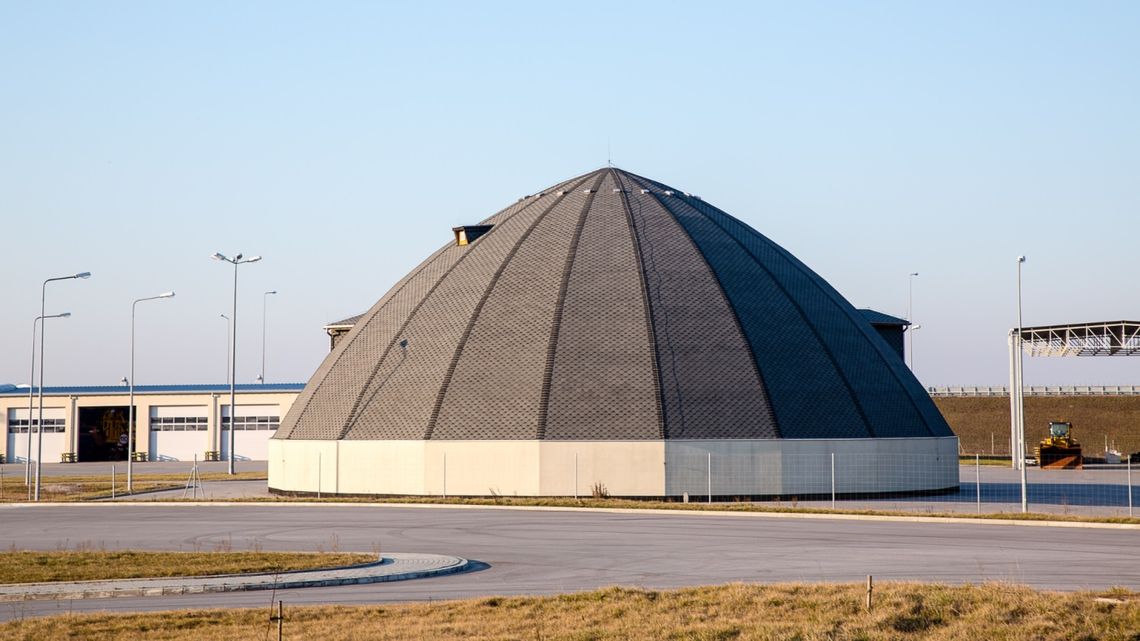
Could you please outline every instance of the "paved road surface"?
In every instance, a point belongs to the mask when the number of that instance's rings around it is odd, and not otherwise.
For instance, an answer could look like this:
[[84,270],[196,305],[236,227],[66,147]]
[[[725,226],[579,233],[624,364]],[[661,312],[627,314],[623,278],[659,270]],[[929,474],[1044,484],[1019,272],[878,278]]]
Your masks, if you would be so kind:
[[[177,550],[249,549],[282,550],[344,550],[436,553],[460,556],[487,564],[481,571],[399,584],[304,589],[283,594],[287,603],[372,603],[463,598],[495,594],[546,594],[619,584],[657,588],[744,581],[861,581],[869,573],[881,580],[914,580],[948,582],[1008,581],[1059,589],[1101,588],[1118,585],[1140,590],[1140,530],[1006,526],[990,524],[916,523],[780,517],[502,510],[495,509],[273,504],[265,505],[88,504],[71,506],[2,506],[0,512],[5,541],[18,548],[49,549],[80,546]],[[0,605],[0,619],[84,610],[139,610],[268,605],[262,594],[226,594]]]

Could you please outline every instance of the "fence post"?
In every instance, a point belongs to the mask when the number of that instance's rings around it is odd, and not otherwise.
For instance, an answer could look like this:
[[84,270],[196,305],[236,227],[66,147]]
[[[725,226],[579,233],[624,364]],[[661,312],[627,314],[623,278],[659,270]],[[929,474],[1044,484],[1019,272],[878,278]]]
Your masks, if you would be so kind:
[[577,451],[574,456],[574,496],[575,500],[578,500],[579,484],[578,456]]
[[111,473],[111,491],[113,501],[116,497],[116,489],[115,485],[116,471],[116,467],[113,463]]
[[976,495],[977,511],[980,515],[981,511],[980,486],[980,455],[976,454]]
[[835,464],[835,454],[833,451],[830,456],[831,476],[831,508],[836,510],[836,487]]
[[1131,463],[1132,455],[1130,452],[1129,454],[1126,467],[1127,473],[1128,499],[1129,518],[1133,518],[1133,499],[1131,475]]
[[707,477],[708,503],[711,504],[712,502],[712,488],[711,465],[711,451],[707,453]]

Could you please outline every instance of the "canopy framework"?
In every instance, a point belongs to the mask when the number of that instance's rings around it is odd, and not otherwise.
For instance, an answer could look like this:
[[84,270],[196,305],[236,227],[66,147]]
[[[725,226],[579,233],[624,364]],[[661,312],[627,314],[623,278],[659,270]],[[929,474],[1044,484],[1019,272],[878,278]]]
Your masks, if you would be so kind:
[[1020,409],[1024,390],[1018,386],[1019,376],[1018,348],[1031,357],[1087,357],[1132,356],[1140,355],[1140,321],[1107,321],[1100,322],[1027,327],[1009,330],[1011,393],[1011,452],[1021,452],[1022,456],[1011,456],[1014,469],[1024,465],[1024,456],[1028,454],[1024,440],[1024,420]]
[[1022,346],[1024,353],[1030,356],[1067,357],[1078,356],[1082,357],[1095,356],[1133,356],[1140,355],[1140,321],[1112,321],[1096,323],[1056,325],[1022,328]]

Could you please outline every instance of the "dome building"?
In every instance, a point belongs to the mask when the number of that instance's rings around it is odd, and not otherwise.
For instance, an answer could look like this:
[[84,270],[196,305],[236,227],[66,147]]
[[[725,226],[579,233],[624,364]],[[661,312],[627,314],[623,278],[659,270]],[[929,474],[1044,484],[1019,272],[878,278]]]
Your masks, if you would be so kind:
[[381,495],[477,495],[586,496],[599,484],[614,496],[801,496],[830,492],[833,461],[837,492],[915,492],[957,487],[957,439],[894,347],[829,284],[780,246],[698,197],[620,169],[603,168],[525,197],[480,223],[453,229],[453,238],[390,289],[369,311],[352,321],[289,411],[269,446],[269,486],[276,492]]

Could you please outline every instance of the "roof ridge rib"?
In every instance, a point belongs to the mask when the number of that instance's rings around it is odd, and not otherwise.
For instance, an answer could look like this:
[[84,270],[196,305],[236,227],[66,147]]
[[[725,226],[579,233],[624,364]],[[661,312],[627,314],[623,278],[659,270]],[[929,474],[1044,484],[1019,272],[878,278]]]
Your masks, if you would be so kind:
[[[772,397],[752,345],[748,338],[736,309],[724,288],[719,274],[712,267],[707,258],[684,225],[676,222],[677,228],[688,240],[714,280],[727,309],[731,312],[735,328],[739,333],[742,342],[748,349],[749,359],[758,383],[764,394],[765,405],[770,413],[777,438],[782,438],[782,432],[775,408],[772,403]],[[676,220],[676,215],[668,208],[657,194],[650,190],[648,195],[654,199],[665,213]],[[631,180],[642,188],[649,184],[642,176],[622,171],[630,176]]]
[[[424,438],[430,441],[453,375],[469,338],[486,302],[497,285],[501,276],[515,256],[521,246],[542,221],[546,219],[549,213],[565,199],[568,191],[559,195],[531,224],[518,239],[494,273],[469,319],[466,327],[458,343],[437,395]],[[578,189],[589,177],[585,175],[569,189]]]
[[586,217],[591,207],[605,175],[602,170],[594,172],[596,180],[581,210],[564,266],[552,324],[543,376],[536,436],[539,441],[544,439],[548,417],[551,383],[559,333],[570,276],[575,260]]
[[[652,365],[659,436],[664,439],[666,434],[664,400],[656,333],[648,290],[647,276],[642,248],[636,232],[635,225],[624,182],[619,171],[610,167],[610,172],[621,189],[619,196],[622,203],[639,272],[639,281],[643,304],[643,312],[645,316],[647,337]],[[682,411],[682,422],[684,422],[684,416]]]
[[[423,305],[427,301],[440,285],[479,245],[472,245],[448,268],[417,303],[393,337],[374,366],[361,391],[349,412],[345,424],[341,429],[336,440],[343,440],[359,419],[359,412],[363,405],[362,402],[368,388],[379,372],[387,357]],[[369,403],[405,360],[401,360],[385,380],[373,393],[369,398]],[[508,220],[528,209],[539,200],[532,199],[505,220]]]

